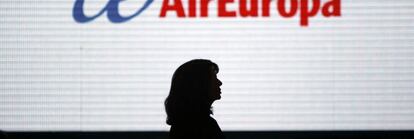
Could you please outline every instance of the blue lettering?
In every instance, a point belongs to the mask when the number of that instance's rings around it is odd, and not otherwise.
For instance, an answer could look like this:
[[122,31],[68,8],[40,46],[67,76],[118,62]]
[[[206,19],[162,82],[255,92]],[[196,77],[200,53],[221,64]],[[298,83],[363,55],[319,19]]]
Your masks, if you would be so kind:
[[121,16],[119,12],[119,3],[125,0],[109,0],[109,1],[105,7],[97,14],[89,17],[84,14],[83,4],[84,6],[84,0],[76,0],[74,5],[73,12],[73,17],[75,21],[81,23],[85,23],[91,21],[100,16],[106,11],[107,11],[107,15],[109,20],[114,23],[121,23],[129,20],[139,15],[151,5],[154,0],[147,0],[144,4],[135,14],[125,17]]

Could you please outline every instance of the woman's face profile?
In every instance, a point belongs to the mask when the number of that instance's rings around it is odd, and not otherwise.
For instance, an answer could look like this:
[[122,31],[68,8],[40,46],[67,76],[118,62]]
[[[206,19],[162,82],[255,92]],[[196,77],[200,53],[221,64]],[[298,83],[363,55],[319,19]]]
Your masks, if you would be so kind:
[[211,77],[211,81],[210,96],[209,96],[211,100],[216,101],[214,100],[219,100],[221,97],[221,90],[220,85],[221,87],[222,83],[217,77],[217,73],[212,70],[212,73],[209,75],[213,76]]

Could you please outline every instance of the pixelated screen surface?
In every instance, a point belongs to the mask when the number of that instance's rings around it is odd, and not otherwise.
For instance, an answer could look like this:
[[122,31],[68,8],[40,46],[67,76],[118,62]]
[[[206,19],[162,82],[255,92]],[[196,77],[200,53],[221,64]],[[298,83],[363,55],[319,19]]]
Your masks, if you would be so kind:
[[[200,58],[209,59],[218,64],[220,68],[218,77],[222,82],[222,99],[214,103],[214,117],[224,131],[239,130],[264,131],[269,130],[414,130],[414,2],[410,0],[341,0],[341,16],[328,18],[319,13],[309,19],[309,26],[300,26],[299,15],[289,18],[282,17],[276,12],[275,5],[271,5],[270,17],[247,17],[223,18],[217,17],[217,1],[213,1],[209,7],[209,17],[178,18],[176,12],[168,12],[166,17],[159,18],[162,1],[155,1],[138,16],[121,23],[114,23],[109,20],[106,12],[86,24],[75,21],[72,15],[75,0],[1,0],[0,5],[0,129],[7,131],[166,131],[170,128],[165,122],[166,115],[164,109],[163,102],[168,94],[173,72],[181,64],[192,59]],[[126,0],[119,5],[120,15],[131,15],[141,7],[145,1],[137,0]],[[95,15],[109,2],[102,0],[85,0],[84,11],[87,16]],[[228,10],[236,10],[238,1],[228,4]],[[188,1],[182,0],[184,10],[188,9]],[[328,1],[322,0],[321,4]]]

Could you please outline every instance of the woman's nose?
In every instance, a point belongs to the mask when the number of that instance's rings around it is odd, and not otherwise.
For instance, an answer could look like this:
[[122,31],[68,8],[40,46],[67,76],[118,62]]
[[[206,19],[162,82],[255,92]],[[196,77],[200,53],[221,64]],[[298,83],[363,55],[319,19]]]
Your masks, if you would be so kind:
[[218,83],[220,87],[222,84],[222,83],[218,78]]

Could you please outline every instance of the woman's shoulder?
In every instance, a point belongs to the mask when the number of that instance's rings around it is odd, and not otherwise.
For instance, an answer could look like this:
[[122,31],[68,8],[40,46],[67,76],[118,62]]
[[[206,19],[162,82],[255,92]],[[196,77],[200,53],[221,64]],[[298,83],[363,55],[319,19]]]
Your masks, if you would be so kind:
[[213,139],[224,139],[225,137],[223,133],[216,120],[213,118],[209,116],[208,120],[207,121],[210,133],[211,133]]
[[224,139],[224,135],[221,130],[215,119],[209,116],[210,117],[206,117],[199,119],[195,121],[189,121],[177,124],[171,126],[170,133],[170,137],[173,136],[179,136],[183,138],[189,138],[210,139]]

